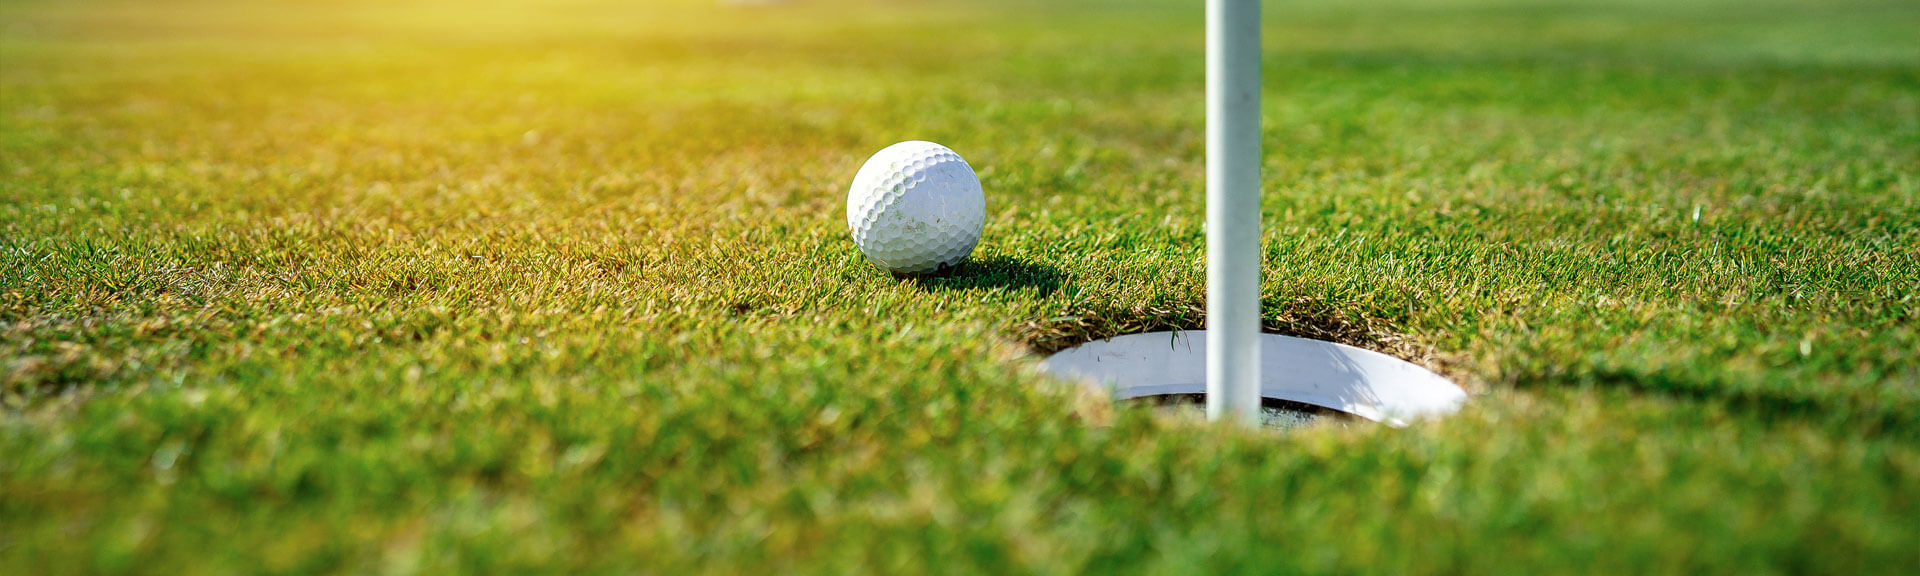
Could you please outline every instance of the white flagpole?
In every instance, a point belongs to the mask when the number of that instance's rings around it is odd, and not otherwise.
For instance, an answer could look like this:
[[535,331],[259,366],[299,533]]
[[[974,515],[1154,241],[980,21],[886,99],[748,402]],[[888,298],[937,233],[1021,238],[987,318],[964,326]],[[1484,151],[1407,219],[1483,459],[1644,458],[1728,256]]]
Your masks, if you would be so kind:
[[1260,250],[1261,84],[1260,0],[1207,0],[1206,48],[1207,118],[1206,146],[1207,160],[1207,413],[1211,420],[1228,419],[1250,424],[1258,422],[1260,405]]

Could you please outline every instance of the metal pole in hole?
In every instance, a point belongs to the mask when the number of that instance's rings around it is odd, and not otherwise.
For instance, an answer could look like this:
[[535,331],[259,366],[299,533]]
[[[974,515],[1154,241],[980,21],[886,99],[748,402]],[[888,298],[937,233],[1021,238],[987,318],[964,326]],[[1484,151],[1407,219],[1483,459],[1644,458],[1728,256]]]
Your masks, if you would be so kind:
[[1258,422],[1260,402],[1259,345],[1260,321],[1260,173],[1261,163],[1260,0],[1207,0],[1206,49],[1207,115],[1206,147],[1207,159],[1207,413],[1211,420],[1234,420],[1249,424]]

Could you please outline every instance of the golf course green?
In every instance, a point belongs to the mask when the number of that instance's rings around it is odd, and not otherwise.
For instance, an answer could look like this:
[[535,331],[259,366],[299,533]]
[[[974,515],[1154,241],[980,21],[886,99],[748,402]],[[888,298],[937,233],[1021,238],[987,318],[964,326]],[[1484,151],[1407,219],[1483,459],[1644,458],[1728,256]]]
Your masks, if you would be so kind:
[[[1920,573],[1920,3],[1896,0],[1275,0],[1264,5],[1263,302],[1266,330],[1377,349],[1448,376],[1472,395],[1457,415],[1400,428],[1354,423],[1280,432],[1224,426],[1108,397],[1035,368],[1046,353],[1116,334],[1205,327],[1204,14],[1199,0],[925,1],[0,0],[0,574],[635,574]],[[988,223],[973,257],[948,276],[896,278],[866,261],[848,236],[844,205],[852,175],[873,152],[904,139],[938,141],[966,157],[986,189]]]

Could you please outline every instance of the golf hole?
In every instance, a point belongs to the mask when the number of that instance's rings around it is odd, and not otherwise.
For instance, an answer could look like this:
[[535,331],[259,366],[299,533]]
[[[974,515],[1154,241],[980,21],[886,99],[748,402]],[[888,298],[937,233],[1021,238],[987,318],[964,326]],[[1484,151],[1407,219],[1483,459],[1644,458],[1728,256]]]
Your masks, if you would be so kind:
[[[1260,342],[1262,421],[1270,427],[1291,428],[1325,421],[1358,418],[1402,428],[1413,421],[1442,417],[1458,410],[1468,398],[1464,390],[1450,381],[1422,367],[1384,354],[1341,344],[1273,334],[1262,334]],[[1057,352],[1042,362],[1043,370],[1060,377],[1104,387],[1118,400],[1143,399],[1161,407],[1203,406],[1206,389],[1206,330],[1130,334],[1086,343]]]

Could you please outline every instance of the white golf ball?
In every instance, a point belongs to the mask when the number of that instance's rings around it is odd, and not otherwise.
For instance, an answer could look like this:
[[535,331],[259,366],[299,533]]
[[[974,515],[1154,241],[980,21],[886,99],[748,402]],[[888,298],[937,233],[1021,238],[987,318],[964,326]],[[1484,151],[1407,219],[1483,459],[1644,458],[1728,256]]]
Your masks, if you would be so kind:
[[866,257],[877,266],[896,273],[916,274],[940,271],[958,265],[978,243],[985,220],[985,197],[976,173],[958,154],[942,145],[923,141],[907,141],[888,146],[870,157],[855,176],[848,194],[847,221],[855,243]]

